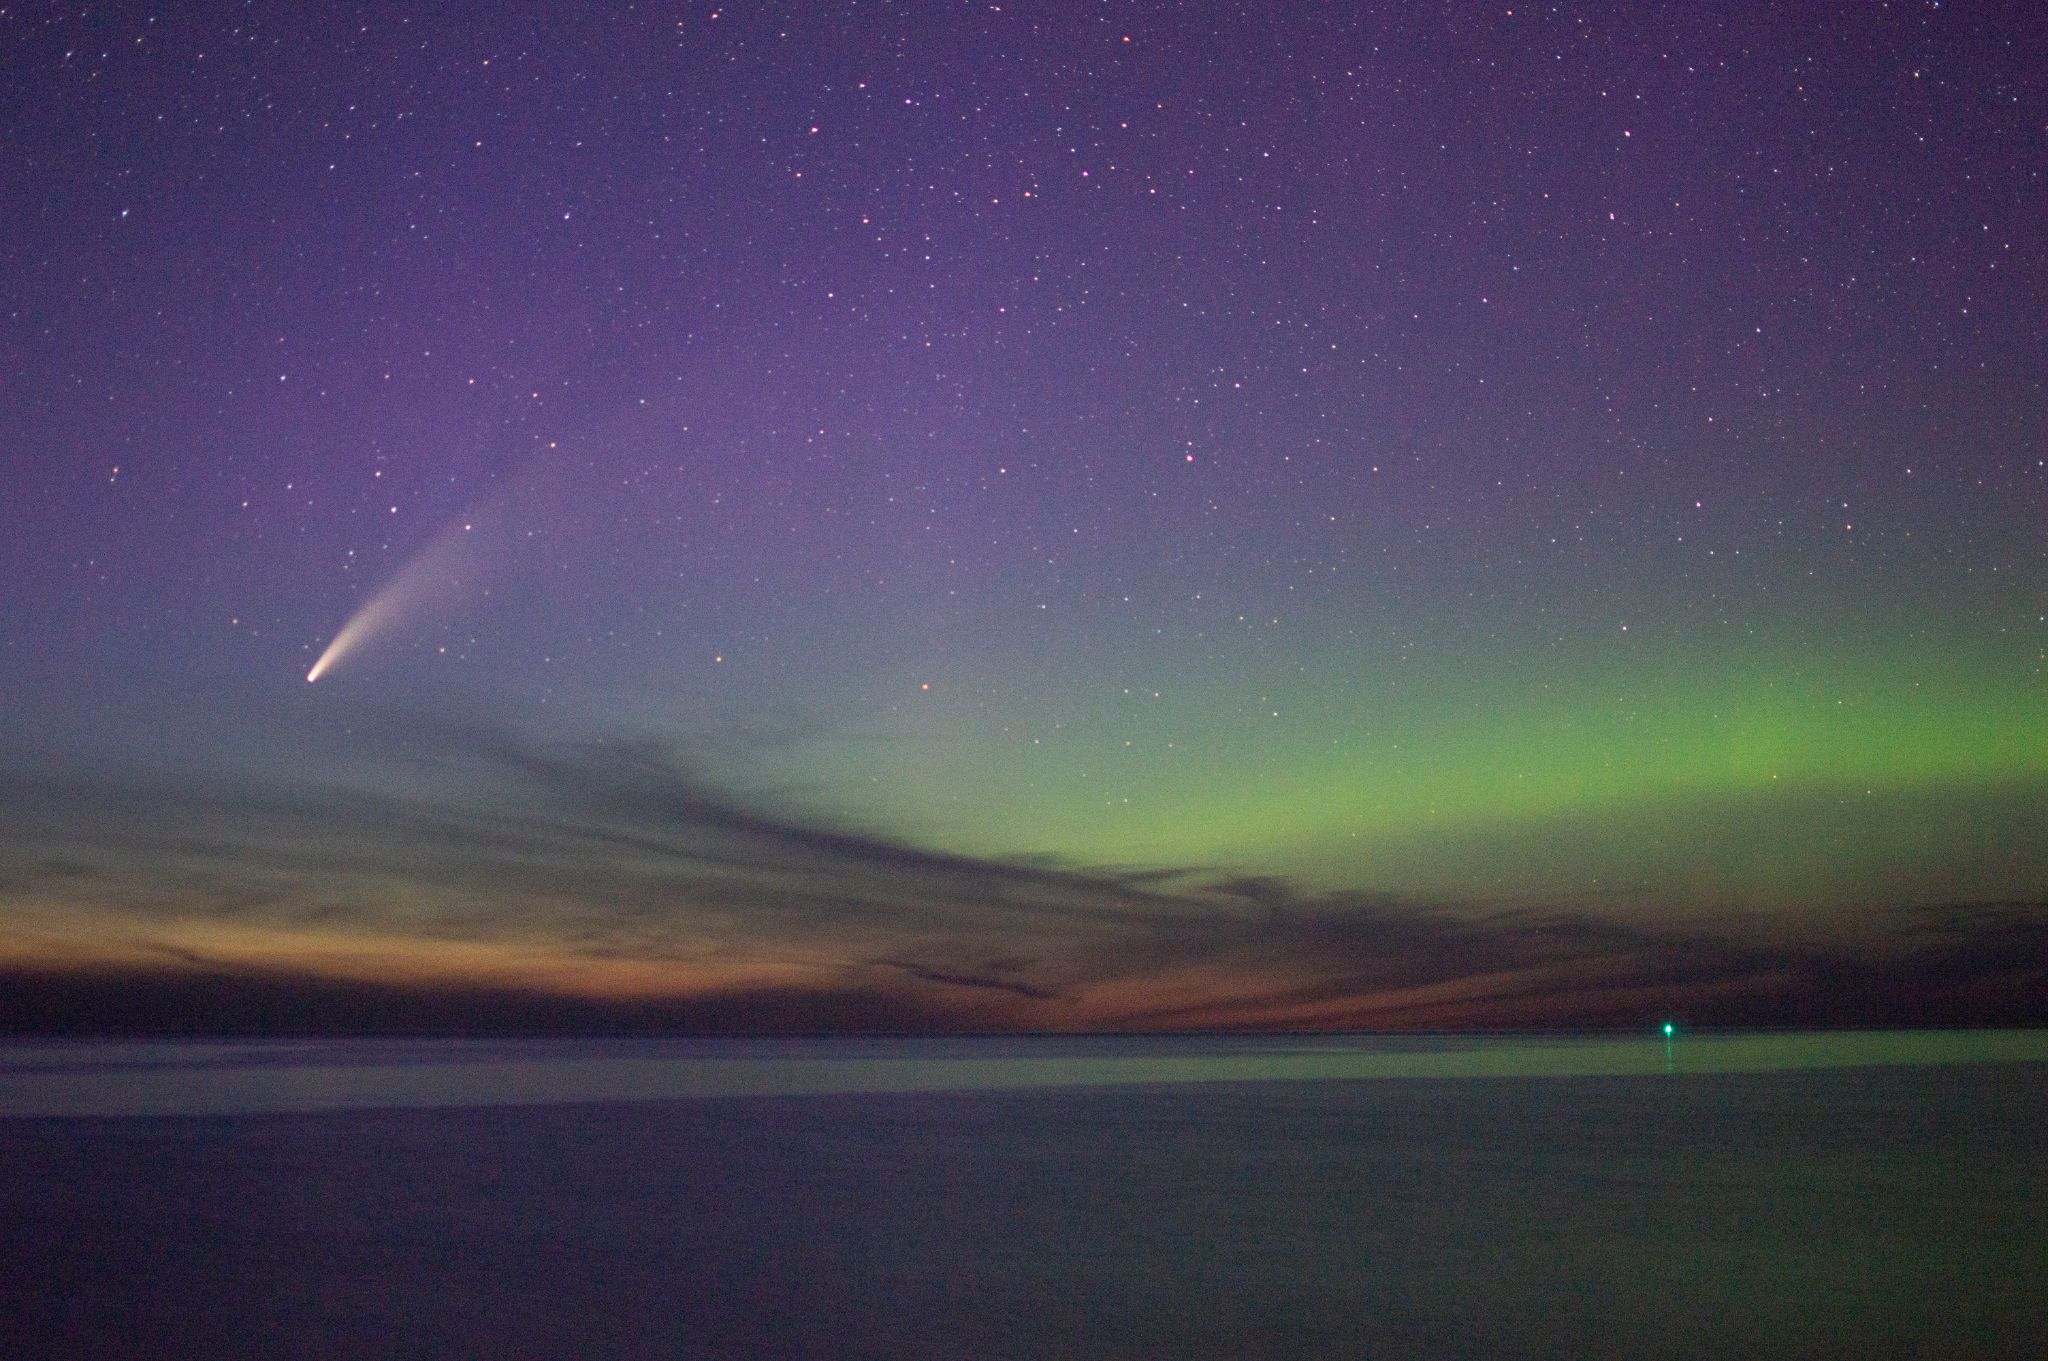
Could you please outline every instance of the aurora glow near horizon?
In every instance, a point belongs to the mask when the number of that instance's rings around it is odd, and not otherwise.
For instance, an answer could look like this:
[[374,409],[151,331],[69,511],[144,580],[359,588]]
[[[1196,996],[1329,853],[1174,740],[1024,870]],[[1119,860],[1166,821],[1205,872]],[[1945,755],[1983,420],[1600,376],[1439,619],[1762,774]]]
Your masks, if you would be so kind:
[[[1206,4],[1027,9],[849,4],[356,19],[259,6],[4,15],[6,191],[0,675],[0,968],[38,981],[7,1025],[89,1024],[96,978],[162,988],[161,1020],[221,977],[404,997],[487,1026],[515,994],[733,1028],[1491,1024],[1692,1016],[1913,1019],[1918,960],[1978,961],[1928,986],[1925,1017],[2039,1018],[2048,831],[2048,34],[2023,11],[1909,4],[1762,16],[1745,6],[1251,13]],[[1849,964],[1872,971],[1867,1016],[1800,990]]]

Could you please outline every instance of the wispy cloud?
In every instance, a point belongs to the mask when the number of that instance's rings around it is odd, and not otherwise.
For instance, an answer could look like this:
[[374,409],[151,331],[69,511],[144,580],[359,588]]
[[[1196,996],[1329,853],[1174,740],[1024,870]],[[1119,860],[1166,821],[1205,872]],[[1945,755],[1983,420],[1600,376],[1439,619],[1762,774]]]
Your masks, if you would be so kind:
[[1634,1023],[1665,1012],[1722,1023],[2012,1020],[2048,1017],[2048,911],[2028,905],[1875,914],[1855,940],[1774,944],[1574,910],[1417,902],[1181,865],[1120,870],[984,859],[933,850],[726,792],[672,748],[643,738],[541,747],[505,727],[401,724],[383,736],[410,759],[387,786],[260,786],[225,778],[163,782],[19,770],[0,774],[0,908],[17,928],[3,1024],[14,1029],[101,1024],[149,1028],[988,1029],[1493,1026]]

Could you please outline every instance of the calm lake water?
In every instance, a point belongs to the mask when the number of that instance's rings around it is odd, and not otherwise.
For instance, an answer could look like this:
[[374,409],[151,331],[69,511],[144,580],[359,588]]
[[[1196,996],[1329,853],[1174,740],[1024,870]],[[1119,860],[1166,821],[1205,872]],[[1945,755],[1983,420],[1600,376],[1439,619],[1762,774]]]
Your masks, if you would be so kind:
[[940,1357],[2040,1357],[2048,1352],[2048,1032],[1973,1033],[1646,1039],[1408,1039],[0,1044],[0,1350],[9,1356]]

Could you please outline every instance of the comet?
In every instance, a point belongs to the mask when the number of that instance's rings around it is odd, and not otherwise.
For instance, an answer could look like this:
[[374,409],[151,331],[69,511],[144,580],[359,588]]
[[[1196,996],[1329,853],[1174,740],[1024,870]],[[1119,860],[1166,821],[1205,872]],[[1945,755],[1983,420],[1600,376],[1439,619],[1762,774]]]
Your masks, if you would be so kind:
[[480,576],[487,554],[473,517],[448,526],[403,566],[347,619],[305,676],[313,684],[374,641],[436,604],[445,604],[461,596]]
[[381,592],[354,615],[333,638],[306,676],[307,683],[314,683],[335,664],[391,620],[395,612],[394,603]]

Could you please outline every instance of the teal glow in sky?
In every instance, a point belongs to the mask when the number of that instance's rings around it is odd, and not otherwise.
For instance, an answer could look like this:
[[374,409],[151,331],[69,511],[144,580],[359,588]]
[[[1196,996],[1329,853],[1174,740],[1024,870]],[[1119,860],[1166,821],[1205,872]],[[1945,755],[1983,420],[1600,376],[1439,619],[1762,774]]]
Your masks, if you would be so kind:
[[2048,900],[2048,218],[2042,34],[2016,17],[1926,5],[1859,10],[1814,25],[1742,9],[1333,13],[1142,5],[1113,13],[810,5],[639,16],[352,17],[229,7],[0,17],[7,82],[0,456],[0,898],[23,1025],[275,1024],[282,995],[316,1026],[604,1023],[727,1028],[1654,1023],[1668,1011],[1771,1021],[2038,1018],[2040,904]]

